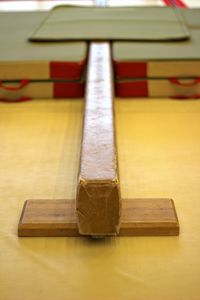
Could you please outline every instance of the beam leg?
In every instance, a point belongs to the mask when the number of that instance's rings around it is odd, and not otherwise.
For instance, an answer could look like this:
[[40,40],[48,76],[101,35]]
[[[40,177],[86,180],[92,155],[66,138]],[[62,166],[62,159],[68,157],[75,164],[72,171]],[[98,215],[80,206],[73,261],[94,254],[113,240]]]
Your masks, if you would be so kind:
[[[121,227],[120,226],[119,236],[175,236],[179,234],[179,226],[173,200],[169,199],[123,199],[122,204]],[[76,236],[80,236],[78,229],[76,217],[76,205],[74,200],[29,200],[25,202],[18,229],[18,235],[22,237],[56,236],[66,236],[71,237]]]

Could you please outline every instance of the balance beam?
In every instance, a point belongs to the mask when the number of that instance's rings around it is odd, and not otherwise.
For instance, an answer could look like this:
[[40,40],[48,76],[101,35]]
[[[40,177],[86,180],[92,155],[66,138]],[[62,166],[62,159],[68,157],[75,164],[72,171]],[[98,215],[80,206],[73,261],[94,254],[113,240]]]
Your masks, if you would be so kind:
[[78,226],[80,234],[85,235],[114,235],[119,234],[121,204],[120,191],[118,175],[118,167],[116,150],[114,117],[113,106],[113,77],[111,63],[110,43],[92,43],[90,47],[89,60],[89,66],[87,76],[84,122],[83,128],[82,145],[80,164],[80,173],[78,177],[78,184],[76,202],[76,206]]
[[113,83],[110,47],[109,43],[96,42],[90,45],[86,92],[84,121],[80,163],[80,170],[78,175],[77,194],[76,200],[29,200],[25,202],[18,227],[18,236],[71,236],[86,235],[94,237],[100,237],[116,235],[130,236],[147,235],[179,235],[179,225],[174,205],[173,200],[169,199],[121,199],[118,173],[117,154],[115,139],[115,132],[113,102]]

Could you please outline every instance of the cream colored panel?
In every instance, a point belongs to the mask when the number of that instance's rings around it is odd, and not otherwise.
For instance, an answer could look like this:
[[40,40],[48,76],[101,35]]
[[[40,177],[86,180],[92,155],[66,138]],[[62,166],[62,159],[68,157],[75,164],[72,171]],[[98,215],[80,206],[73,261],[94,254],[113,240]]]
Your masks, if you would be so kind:
[[148,80],[148,91],[149,97],[165,97],[180,96],[189,97],[193,96],[198,95],[200,96],[200,83],[195,84],[190,86],[189,84],[191,84],[195,81],[192,79],[188,80],[184,79],[178,81],[182,84],[182,86],[172,83],[168,80],[158,80],[154,79],[156,80]]
[[156,61],[151,61],[147,63],[148,67],[147,74],[148,77],[170,77],[174,76],[178,77],[191,76],[200,76],[200,61],[194,61],[196,60],[192,61]]
[[[31,82],[26,86],[16,91],[11,91],[3,89],[0,88],[0,100],[1,98],[6,99],[18,99],[22,97],[29,97],[34,99],[40,97],[45,99],[46,98],[51,98],[54,96],[53,93],[53,85],[55,85],[51,82]],[[9,86],[16,87],[14,86],[18,87],[19,85],[19,83],[9,83],[3,85],[9,87]]]
[[11,79],[15,80],[24,79],[49,79],[50,77],[49,63],[48,61],[44,62],[39,61],[27,62],[29,61],[19,62],[13,62],[9,61],[11,62],[1,62],[0,65],[0,78],[3,78],[3,80],[11,80]]

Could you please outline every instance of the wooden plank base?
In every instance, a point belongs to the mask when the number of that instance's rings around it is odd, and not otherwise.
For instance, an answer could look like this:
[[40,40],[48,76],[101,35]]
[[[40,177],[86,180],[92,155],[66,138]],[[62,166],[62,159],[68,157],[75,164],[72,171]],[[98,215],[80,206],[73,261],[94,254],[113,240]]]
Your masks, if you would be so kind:
[[[173,200],[169,199],[123,199],[122,204],[122,208],[121,225],[119,235],[122,236],[171,236],[179,234],[179,225]],[[74,200],[27,200],[24,205],[24,206],[19,223],[18,230],[18,236],[23,237],[36,237],[49,236],[59,237],[64,236],[69,237],[76,236],[80,236],[78,229],[76,218],[76,206]]]

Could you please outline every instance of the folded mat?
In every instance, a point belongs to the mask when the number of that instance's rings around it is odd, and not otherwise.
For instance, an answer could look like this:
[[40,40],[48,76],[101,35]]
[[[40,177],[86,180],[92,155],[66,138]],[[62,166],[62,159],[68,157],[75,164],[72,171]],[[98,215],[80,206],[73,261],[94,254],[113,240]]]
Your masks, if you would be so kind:
[[170,7],[108,7],[104,8],[90,7],[64,6],[58,6],[51,10],[47,17],[44,20],[30,38],[33,41],[54,41],[77,40],[131,40],[163,41],[168,40],[179,40],[188,39],[190,35],[179,11]]
[[38,25],[48,14],[47,12],[0,12],[0,80],[31,79],[39,80],[40,79],[61,79],[76,80],[81,78],[86,61],[87,55],[87,42],[74,42],[46,43],[41,45],[40,43],[32,43],[27,40]]
[[200,79],[196,78],[184,79],[168,78],[170,79],[149,79],[142,78],[138,79],[132,79],[120,80],[116,81],[115,86],[115,92],[117,97],[137,97],[137,98],[141,97],[166,98],[187,99],[196,98],[200,98]]
[[190,39],[184,41],[162,42],[145,42],[141,41],[133,42],[113,42],[113,58],[115,66],[115,73],[116,77],[121,78],[148,77],[169,77],[173,76],[182,77],[190,77],[200,76],[200,9],[183,9],[185,10],[178,9],[186,25],[190,31]]

